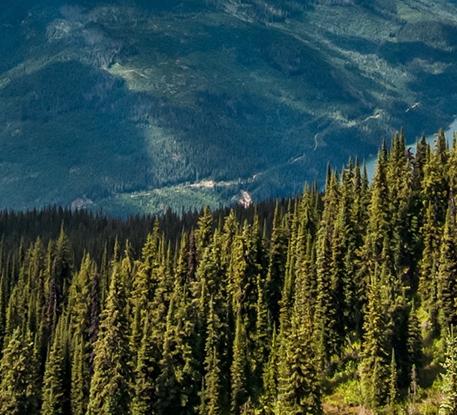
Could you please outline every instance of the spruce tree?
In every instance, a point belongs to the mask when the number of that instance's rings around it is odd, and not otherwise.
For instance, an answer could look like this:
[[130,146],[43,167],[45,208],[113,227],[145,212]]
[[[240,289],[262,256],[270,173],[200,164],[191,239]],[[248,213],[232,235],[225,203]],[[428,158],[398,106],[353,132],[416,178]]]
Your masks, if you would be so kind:
[[236,318],[235,333],[233,348],[233,358],[230,372],[231,376],[231,413],[236,415],[241,413],[240,411],[242,407],[246,402],[249,395],[246,382],[247,375],[246,374],[247,365],[246,332],[246,328],[242,319],[241,311],[239,311]]
[[390,368],[389,390],[388,399],[389,407],[389,411],[392,415],[396,413],[396,406],[398,398],[398,380],[397,367],[395,357],[395,351],[396,350],[392,349],[392,354]]
[[457,275],[457,249],[455,241],[456,234],[455,219],[449,207],[447,214],[440,250],[440,257],[437,277],[438,281],[439,320],[442,329],[446,330],[452,325],[457,324],[457,309],[455,299],[457,296],[457,283],[454,276]]
[[219,339],[218,330],[220,327],[220,320],[214,309],[214,301],[212,296],[209,301],[206,340],[205,346],[204,375],[203,384],[201,392],[201,402],[199,408],[199,415],[218,415],[223,413],[223,403],[221,375],[221,358],[219,348]]
[[149,314],[144,315],[143,329],[143,333],[140,347],[137,353],[136,364],[133,375],[134,380],[132,398],[130,405],[130,413],[133,415],[146,415],[152,413],[156,397],[155,391],[156,387],[156,379],[158,375],[156,369],[157,365],[156,358],[156,347],[150,342],[151,334],[153,328],[150,323]]
[[444,366],[445,371],[443,375],[441,391],[443,398],[439,408],[439,415],[454,415],[457,411],[457,340],[454,335],[453,328],[451,327],[446,338],[445,361],[443,366]]
[[[279,364],[277,408],[275,412],[279,415],[302,414],[318,415],[322,413],[320,382],[318,374],[318,362],[313,333],[313,326],[311,322],[309,314],[306,312],[304,316],[299,310],[299,306],[297,303],[294,308],[294,312],[290,334],[286,338],[282,338],[282,351]],[[302,318],[298,317],[302,314]]]
[[38,363],[31,334],[28,330],[24,335],[18,327],[7,340],[0,363],[0,415],[27,415],[37,413],[40,397],[38,371]]
[[420,231],[423,236],[423,245],[422,256],[420,264],[419,292],[422,306],[429,316],[429,319],[431,332],[437,333],[439,328],[438,317],[439,312],[438,301],[438,267],[440,254],[439,250],[441,230],[435,216],[433,204],[429,202],[427,203],[424,224]]
[[73,343],[73,354],[71,366],[71,411],[72,415],[85,415],[89,399],[90,381],[90,368],[87,360],[88,356],[87,344],[84,339],[83,334],[74,335],[72,343]]
[[41,415],[61,415],[65,414],[68,407],[67,403],[68,395],[66,389],[67,379],[68,373],[66,373],[67,364],[68,341],[64,323],[66,319],[64,314],[59,319],[52,344],[46,362],[43,382],[42,395],[42,402]]
[[285,266],[287,255],[287,244],[285,232],[281,224],[282,217],[279,204],[277,202],[275,209],[273,224],[272,234],[270,242],[269,259],[266,288],[266,296],[268,305],[273,322],[279,326],[279,304],[281,297],[281,293],[284,282]]
[[388,393],[389,363],[389,352],[390,348],[388,326],[388,316],[384,305],[381,285],[377,277],[372,277],[368,297],[368,302],[364,325],[364,337],[361,367],[361,381],[363,402],[368,407],[374,410],[385,404]]
[[277,405],[278,389],[278,372],[279,346],[277,340],[276,330],[274,327],[273,330],[268,360],[264,366],[262,378],[263,384],[263,391],[260,400],[260,405],[261,413],[267,415],[272,415],[275,413],[275,409]]
[[89,403],[86,415],[123,415],[128,412],[128,408],[130,397],[130,380],[131,376],[129,364],[130,359],[128,347],[128,327],[125,312],[125,292],[121,277],[119,264],[115,264],[106,303],[106,307],[102,313],[98,338],[95,345],[94,374],[91,382]]

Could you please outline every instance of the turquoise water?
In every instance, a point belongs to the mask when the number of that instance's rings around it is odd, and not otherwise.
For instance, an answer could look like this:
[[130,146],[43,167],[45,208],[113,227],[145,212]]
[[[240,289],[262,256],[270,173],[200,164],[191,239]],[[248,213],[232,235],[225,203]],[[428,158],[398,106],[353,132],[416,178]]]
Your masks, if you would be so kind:
[[[372,158],[367,161],[367,172],[370,182],[374,176],[375,168],[377,161],[377,156]],[[445,135],[447,139],[450,144],[452,143],[452,138],[455,132],[457,132],[457,118],[449,127],[449,129],[445,131]],[[426,139],[429,144],[433,144],[436,139],[436,134],[426,137]],[[416,147],[416,142],[412,143],[406,144],[406,148],[411,147],[411,151],[414,155]]]

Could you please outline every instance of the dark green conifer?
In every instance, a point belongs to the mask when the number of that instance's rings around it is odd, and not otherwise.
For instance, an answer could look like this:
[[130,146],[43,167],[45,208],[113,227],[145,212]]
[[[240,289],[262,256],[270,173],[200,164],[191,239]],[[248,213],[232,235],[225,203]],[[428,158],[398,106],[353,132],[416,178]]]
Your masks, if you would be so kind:
[[396,414],[396,406],[398,398],[398,380],[397,367],[395,357],[395,351],[396,350],[392,349],[392,354],[390,368],[389,391],[388,399],[389,405],[389,413]]
[[156,359],[156,346],[150,342],[151,335],[153,328],[151,325],[148,314],[144,315],[143,334],[139,350],[138,350],[134,372],[133,394],[130,406],[130,415],[145,415],[153,413],[153,409],[156,398],[155,390],[156,388],[156,379],[158,375],[156,371],[157,364]]
[[220,327],[220,321],[214,309],[214,301],[211,295],[208,308],[207,333],[205,347],[204,376],[201,394],[201,402],[199,408],[199,415],[218,415],[224,413],[223,404],[223,400],[221,376],[222,376],[220,367],[221,361],[219,346],[220,341],[218,331]]
[[128,326],[125,314],[125,292],[121,276],[121,271],[118,264],[115,263],[105,309],[101,315],[100,327],[97,341],[95,345],[94,374],[91,382],[89,403],[86,415],[123,415],[127,413],[130,399],[130,372],[129,363],[130,359],[128,347]]
[[[410,375],[413,371],[413,366],[416,370],[422,367],[422,359],[423,355],[422,350],[423,343],[420,322],[415,307],[413,307],[409,315],[408,332],[407,348],[408,354],[408,364],[407,368]],[[410,377],[409,381],[413,381]]]
[[73,355],[71,365],[71,393],[70,397],[71,403],[71,415],[85,415],[89,399],[90,381],[90,369],[88,361],[88,351],[87,344],[84,340],[83,334],[79,334],[73,336]]
[[389,351],[390,347],[389,343],[388,316],[382,299],[383,295],[381,285],[377,277],[372,277],[368,297],[368,302],[364,325],[364,335],[363,350],[361,368],[361,381],[363,400],[365,405],[374,410],[385,404],[388,393],[389,365]]
[[163,345],[163,353],[160,362],[160,372],[157,378],[155,413],[165,415],[170,413],[189,414],[194,413],[194,409],[198,404],[198,390],[201,385],[201,377],[198,371],[199,365],[195,352],[198,342],[197,333],[195,325],[195,311],[188,289],[188,275],[185,269],[187,264],[182,256],[186,250],[188,244],[183,244],[180,258],[181,267],[177,268],[180,273],[176,275],[175,284],[169,307]]
[[235,334],[233,346],[233,358],[230,372],[231,376],[231,413],[236,415],[241,413],[240,411],[242,407],[246,402],[249,395],[246,382],[247,382],[246,367],[247,369],[247,349],[246,328],[242,320],[241,311],[238,311],[236,319],[235,330]]
[[281,224],[282,217],[279,204],[277,202],[275,209],[273,224],[272,234],[270,242],[268,271],[267,276],[266,294],[268,306],[274,323],[279,326],[279,303],[281,299],[281,293],[284,282],[285,267],[287,256],[287,245],[285,232]]
[[431,202],[428,202],[425,209],[425,215],[424,224],[421,230],[423,237],[423,245],[422,256],[420,264],[419,292],[423,308],[428,312],[433,331],[436,331],[438,326],[438,309],[437,305],[438,287],[438,266],[440,253],[439,248],[441,231],[435,217],[433,205]]
[[457,309],[455,301],[457,297],[457,282],[455,278],[457,274],[457,258],[456,235],[455,218],[452,214],[450,207],[447,213],[440,249],[440,257],[437,276],[438,284],[439,318],[439,322],[442,329],[446,330],[452,325],[457,324]]
[[268,360],[264,367],[262,379],[263,381],[263,391],[260,400],[261,413],[267,415],[272,415],[275,413],[275,409],[277,405],[278,389],[278,370],[279,350],[279,346],[277,340],[276,330],[274,327],[273,330]]
[[282,338],[282,350],[279,363],[278,384],[278,392],[277,405],[275,413],[279,415],[300,414],[304,414],[317,415],[322,413],[320,382],[318,372],[319,366],[314,341],[313,328],[308,311],[303,315],[297,302],[294,308],[294,313],[290,333],[286,338]]
[[446,337],[445,361],[443,365],[445,370],[443,375],[441,391],[443,397],[439,409],[439,415],[454,415],[457,411],[457,391],[456,387],[457,383],[457,340],[453,331],[453,327],[451,327]]
[[68,372],[67,374],[68,344],[68,334],[65,329],[65,324],[66,316],[62,315],[59,319],[52,343],[46,362],[43,382],[42,395],[42,402],[41,415],[62,415],[67,413],[68,405],[68,395],[66,389]]

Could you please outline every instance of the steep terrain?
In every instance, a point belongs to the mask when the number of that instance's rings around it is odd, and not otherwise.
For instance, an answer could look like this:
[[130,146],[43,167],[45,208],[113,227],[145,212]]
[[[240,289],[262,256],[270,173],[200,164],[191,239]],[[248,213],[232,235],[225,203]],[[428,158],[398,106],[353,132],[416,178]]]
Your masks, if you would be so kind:
[[457,112],[457,7],[455,1],[332,0],[310,1],[259,0],[163,1],[72,1],[24,1],[0,8],[0,170],[0,207],[20,209],[56,203],[66,205],[84,196],[95,202],[90,206],[118,213],[137,211],[159,212],[166,207],[216,205],[247,197],[257,199],[301,191],[303,181],[321,177],[328,161],[338,167],[351,156],[367,157],[375,153],[382,139],[389,139],[394,131],[404,126],[410,140],[423,133],[432,133],[450,123]]

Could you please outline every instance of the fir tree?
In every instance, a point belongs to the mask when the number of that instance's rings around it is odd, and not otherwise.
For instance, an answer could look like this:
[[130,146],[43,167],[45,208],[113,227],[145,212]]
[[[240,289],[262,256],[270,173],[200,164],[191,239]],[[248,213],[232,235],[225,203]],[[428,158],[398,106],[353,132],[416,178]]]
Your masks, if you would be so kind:
[[223,413],[222,400],[222,392],[221,371],[220,367],[221,361],[218,344],[219,342],[218,329],[220,326],[220,321],[214,309],[214,301],[212,296],[209,302],[207,328],[207,332],[205,348],[205,354],[204,369],[205,373],[201,393],[201,401],[199,411],[199,415],[218,415]]
[[278,364],[279,354],[276,330],[274,327],[273,332],[268,360],[264,366],[262,379],[263,381],[263,392],[260,398],[261,413],[267,415],[272,415],[275,413],[275,409],[277,405],[278,389]]
[[291,330],[287,338],[282,338],[283,346],[279,367],[277,413],[278,415],[301,414],[310,414],[314,415],[322,414],[320,383],[318,375],[318,364],[317,355],[313,341],[312,325],[309,315],[305,315],[305,318],[299,319],[300,312],[298,304],[295,307]]
[[368,299],[367,313],[365,318],[364,329],[365,332],[363,346],[363,352],[361,366],[361,380],[363,399],[365,405],[372,409],[376,409],[385,404],[388,392],[387,388],[388,382],[388,359],[389,355],[388,328],[387,314],[383,305],[382,294],[380,284],[376,277],[372,277]]
[[233,346],[233,356],[231,368],[231,414],[239,414],[242,406],[246,403],[249,392],[247,389],[246,380],[247,357],[246,354],[246,328],[242,321],[241,312],[238,312],[237,315],[235,329],[235,336]]
[[443,375],[442,387],[441,390],[443,397],[439,410],[439,415],[452,415],[457,413],[457,340],[454,335],[452,327],[446,337],[445,363],[444,364],[445,373]]
[[125,313],[125,292],[120,273],[119,265],[115,265],[111,281],[105,309],[101,315],[100,329],[95,347],[94,372],[90,389],[90,399],[86,415],[122,415],[127,413],[130,396],[129,384],[130,380],[128,341],[128,328]]
[[27,415],[37,413],[40,398],[38,372],[38,364],[30,331],[28,331],[24,334],[21,333],[20,328],[16,328],[6,343],[0,363],[0,371],[1,375],[0,384],[0,415]]
[[63,314],[58,322],[51,348],[48,355],[46,363],[43,382],[42,397],[43,400],[41,412],[42,415],[62,415],[66,413],[68,408],[67,402],[68,396],[66,389],[67,379],[68,374],[66,373],[67,363],[68,342],[64,322],[66,319]]
[[155,391],[156,385],[156,379],[158,375],[155,370],[157,365],[156,358],[156,348],[150,341],[151,333],[153,329],[150,323],[149,316],[146,314],[143,326],[143,334],[136,361],[136,366],[134,370],[134,379],[133,394],[130,406],[130,413],[133,415],[144,415],[152,413],[154,404],[156,399]]
[[438,290],[440,310],[439,315],[439,321],[442,329],[447,329],[452,325],[457,324],[457,311],[455,301],[457,294],[457,283],[454,276],[457,275],[457,250],[455,242],[456,231],[455,230],[455,217],[453,217],[449,207],[447,214],[440,250],[440,256],[437,279],[438,279]]

